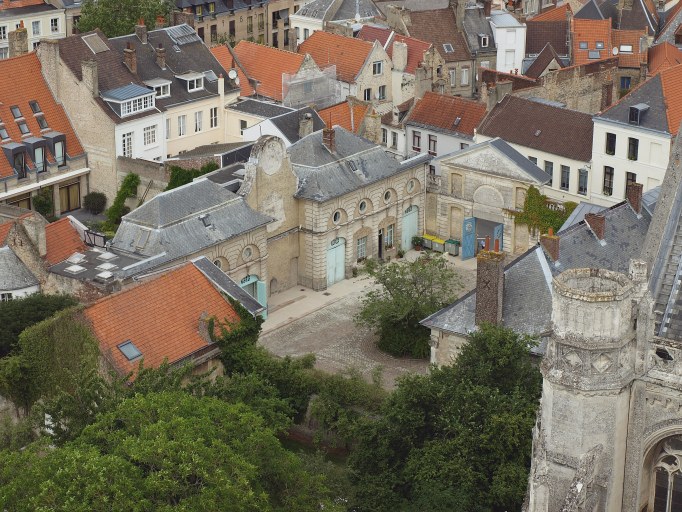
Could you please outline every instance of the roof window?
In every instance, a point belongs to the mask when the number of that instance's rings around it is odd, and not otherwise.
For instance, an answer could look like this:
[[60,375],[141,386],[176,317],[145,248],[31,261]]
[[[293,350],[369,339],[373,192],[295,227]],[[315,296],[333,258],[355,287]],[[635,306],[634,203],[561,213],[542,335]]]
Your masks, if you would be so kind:
[[25,135],[30,133],[30,131],[27,125],[24,121],[20,121],[17,123],[22,135]]
[[453,53],[454,51],[453,45],[449,43],[445,43],[444,45],[443,43],[443,48],[446,53]]
[[604,49],[604,42],[602,41],[596,41],[596,49]]
[[41,113],[42,111],[37,101],[35,100],[31,100],[30,102],[29,100],[29,104],[31,108],[31,109],[34,114]]
[[0,138],[4,141],[10,138],[7,131],[4,125],[0,125]]
[[18,106],[11,106],[10,108],[13,115],[15,119],[18,119],[23,117],[20,110]]
[[453,126],[456,127],[461,123],[461,117],[456,117],[455,122],[454,120]]
[[600,52],[597,50],[590,50],[588,53],[588,58],[591,59],[599,59],[600,57]]
[[141,356],[142,354],[138,348],[134,345],[132,341],[128,340],[118,346],[119,349],[128,360],[131,361]]
[[586,41],[583,41],[579,42],[579,49],[588,49],[588,43]]
[[619,50],[620,52],[627,53],[632,53],[633,51],[633,46],[631,45],[620,45]]
[[629,111],[629,124],[639,125],[641,124],[644,113],[648,110],[649,106],[647,104],[641,103],[636,105],[630,106]]

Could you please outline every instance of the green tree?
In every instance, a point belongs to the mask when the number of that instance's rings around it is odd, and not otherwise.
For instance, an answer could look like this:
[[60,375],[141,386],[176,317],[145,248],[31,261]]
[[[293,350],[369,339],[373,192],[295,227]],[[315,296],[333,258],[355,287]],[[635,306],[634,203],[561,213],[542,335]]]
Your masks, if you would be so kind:
[[362,300],[362,309],[356,317],[357,322],[372,327],[379,335],[378,348],[396,356],[426,357],[429,353],[429,330],[418,324],[421,320],[445,306],[453,302],[461,286],[461,282],[455,271],[450,268],[445,259],[425,255],[413,262],[381,264],[369,259],[366,269],[369,275],[376,280],[379,287],[368,291]]
[[79,21],[77,27],[82,33],[98,28],[108,37],[115,37],[130,34],[140,19],[144,20],[148,30],[153,30],[157,16],[163,16],[168,20],[174,8],[173,0],[84,0]]
[[0,357],[6,356],[17,345],[20,333],[28,327],[52,316],[54,313],[77,304],[76,298],[66,295],[47,295],[39,293],[0,303],[0,346]]
[[465,510],[473,512],[519,510],[524,499],[530,462],[533,427],[541,389],[541,375],[529,356],[530,339],[503,328],[485,325],[472,334],[454,365],[433,370],[428,376],[411,376],[401,381],[397,389],[386,402],[379,417],[362,422],[356,432],[356,445],[349,460],[357,495],[357,511],[424,510],[436,511]]

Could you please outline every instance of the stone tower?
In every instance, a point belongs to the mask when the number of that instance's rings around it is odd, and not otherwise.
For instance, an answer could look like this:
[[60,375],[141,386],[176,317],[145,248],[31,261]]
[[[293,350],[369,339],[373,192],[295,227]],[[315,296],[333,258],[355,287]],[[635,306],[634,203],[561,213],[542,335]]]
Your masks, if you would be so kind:
[[553,303],[552,318],[553,330],[542,365],[543,383],[541,410],[534,434],[533,453],[527,509],[534,512],[575,511],[621,511],[631,386],[635,377],[638,303],[645,292],[646,264],[633,260],[630,265],[630,276],[602,269],[569,269],[553,279],[552,287]]

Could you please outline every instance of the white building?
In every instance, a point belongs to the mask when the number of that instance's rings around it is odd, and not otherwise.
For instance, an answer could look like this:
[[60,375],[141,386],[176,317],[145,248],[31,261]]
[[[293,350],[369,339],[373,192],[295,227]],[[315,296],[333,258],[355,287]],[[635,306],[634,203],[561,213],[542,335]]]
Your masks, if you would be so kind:
[[[20,2],[5,2],[1,9],[0,24],[0,59],[8,58],[10,54],[10,38],[9,34],[22,26],[26,29],[25,35],[27,39],[29,52],[37,47],[41,39],[59,39],[66,36],[66,23],[65,10],[46,3],[42,0],[24,0]],[[9,3],[9,8],[4,7]]]
[[301,109],[292,111],[264,120],[259,123],[247,128],[243,130],[243,141],[254,141],[258,139],[262,136],[271,135],[278,137],[282,140],[287,148],[305,136],[322,129],[326,126],[324,122],[315,110],[310,107],[306,107]]
[[497,49],[496,70],[509,73],[517,70],[522,71],[522,61],[525,56],[526,34],[526,24],[520,22],[507,11],[491,11],[490,24],[494,33]]

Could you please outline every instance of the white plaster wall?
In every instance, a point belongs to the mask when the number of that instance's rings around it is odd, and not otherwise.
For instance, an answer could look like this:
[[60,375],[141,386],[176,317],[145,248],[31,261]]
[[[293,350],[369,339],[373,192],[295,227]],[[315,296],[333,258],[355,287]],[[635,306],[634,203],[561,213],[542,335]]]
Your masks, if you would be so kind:
[[297,45],[300,45],[305,40],[304,35],[305,28],[309,30],[308,38],[317,30],[323,30],[323,24],[321,20],[293,14],[289,16],[291,29],[292,29],[294,34],[290,33],[290,37],[295,36],[297,37]]
[[[166,149],[164,155],[176,156],[181,152],[190,150],[199,146],[224,142],[224,131],[221,125],[222,108],[220,96],[214,96],[209,98],[176,106],[166,111],[162,125],[165,139]],[[187,122],[186,127],[186,135],[178,136],[177,128],[178,116],[186,115]],[[195,114],[198,110],[202,112],[202,131],[195,132]],[[215,128],[210,128],[210,108],[217,108],[217,124]],[[170,133],[165,135],[166,119],[170,119]]]
[[[29,52],[33,49],[34,44],[45,38],[50,39],[58,39],[66,37],[66,18],[64,9],[57,10],[38,13],[32,15],[28,14],[24,16],[19,15],[11,16],[11,11],[2,11],[5,13],[10,13],[10,16],[0,22],[0,27],[5,26],[7,34],[12,31],[23,21],[24,26],[27,30]],[[58,18],[58,31],[54,32],[51,31],[51,19]],[[40,33],[33,33],[33,22],[37,20],[40,24]],[[8,39],[0,40],[0,48],[8,47]]]
[[[495,42],[497,49],[496,70],[509,73],[516,69],[520,72],[522,68],[522,61],[525,55],[526,26],[514,27],[499,27],[494,24],[495,17],[490,17],[490,24],[494,32]],[[514,58],[512,62],[508,64],[506,56],[507,51],[514,51]]]
[[12,298],[15,299],[21,298],[35,293],[38,293],[40,290],[39,284],[34,286],[19,289],[9,290],[0,290],[0,294],[8,293],[12,293]]
[[[405,128],[400,128],[389,125],[382,124],[381,128],[387,130],[387,138],[386,151],[394,155],[399,161],[407,157],[407,146],[406,141]],[[397,144],[394,148],[392,144],[392,133],[397,133]]]
[[[166,155],[166,142],[164,136],[165,131],[164,118],[162,113],[151,113],[143,118],[133,120],[120,124],[116,125],[115,130],[116,152],[116,156],[123,156],[122,135],[131,132],[133,133],[133,158],[162,161]],[[146,146],[144,145],[143,132],[144,128],[157,124],[156,143]],[[188,129],[193,129],[193,126],[188,126]]]
[[[474,141],[469,137],[450,135],[419,127],[413,126],[407,126],[407,134],[406,143],[408,156],[413,156],[420,153],[427,153],[429,149],[428,143],[429,135],[433,135],[437,137],[436,148],[436,156],[442,156],[462,149],[461,144],[473,145]],[[421,151],[415,151],[412,146],[413,140],[413,131],[421,132]]]

